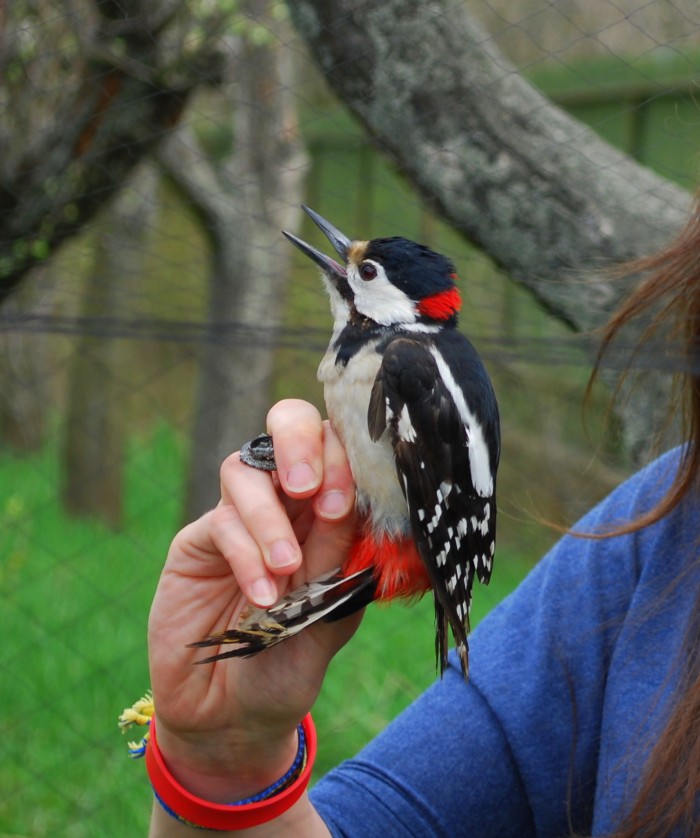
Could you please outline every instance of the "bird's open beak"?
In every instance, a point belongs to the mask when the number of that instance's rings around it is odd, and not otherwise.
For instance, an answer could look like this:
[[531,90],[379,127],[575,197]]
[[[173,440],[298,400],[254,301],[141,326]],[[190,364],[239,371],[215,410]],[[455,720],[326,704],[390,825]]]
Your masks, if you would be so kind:
[[[325,271],[333,276],[343,278],[347,276],[345,267],[289,232],[283,231],[284,235],[297,247]],[[345,263],[347,263],[349,249],[352,241],[319,215],[306,206],[302,205],[304,210],[329,240],[335,250]]]

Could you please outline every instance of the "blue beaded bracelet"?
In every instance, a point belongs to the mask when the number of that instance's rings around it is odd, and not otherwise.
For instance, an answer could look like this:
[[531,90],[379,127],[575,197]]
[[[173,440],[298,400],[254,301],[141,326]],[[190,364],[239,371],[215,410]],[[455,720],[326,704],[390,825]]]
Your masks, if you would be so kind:
[[302,724],[299,724],[297,729],[298,735],[298,750],[294,762],[286,774],[262,792],[250,797],[228,804],[233,806],[242,805],[258,802],[266,799],[272,796],[281,790],[297,776],[303,769],[306,756],[306,745],[304,729]]
[[[236,808],[269,800],[289,787],[300,777],[307,765],[306,735],[303,724],[298,724],[298,749],[293,764],[287,772],[270,786],[257,794],[244,799],[225,804],[235,810]],[[189,827],[209,831],[218,829],[218,827],[200,825],[180,815],[163,800],[154,785],[154,796],[164,811],[172,818]],[[153,748],[153,743],[149,743],[150,748]]]

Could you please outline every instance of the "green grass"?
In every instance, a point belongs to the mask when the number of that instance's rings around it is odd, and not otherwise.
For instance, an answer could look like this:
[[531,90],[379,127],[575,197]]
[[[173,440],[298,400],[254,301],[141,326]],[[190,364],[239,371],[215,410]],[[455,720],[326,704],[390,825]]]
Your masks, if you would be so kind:
[[[0,789],[0,835],[124,838],[145,833],[152,799],[142,763],[130,763],[115,721],[119,712],[149,687],[145,640],[148,611],[165,553],[178,522],[184,458],[183,447],[173,432],[161,427],[149,438],[133,444],[129,453],[126,525],[117,533],[95,523],[65,518],[57,502],[56,488],[59,484],[55,449],[20,460],[0,453],[0,633],[4,639],[0,681]],[[321,741],[317,775],[356,751],[434,679],[432,608],[428,597],[412,609],[396,606],[371,608],[356,638],[337,656],[315,711]],[[527,568],[526,562],[502,554],[492,586],[476,591],[474,617],[478,618],[515,585]]]

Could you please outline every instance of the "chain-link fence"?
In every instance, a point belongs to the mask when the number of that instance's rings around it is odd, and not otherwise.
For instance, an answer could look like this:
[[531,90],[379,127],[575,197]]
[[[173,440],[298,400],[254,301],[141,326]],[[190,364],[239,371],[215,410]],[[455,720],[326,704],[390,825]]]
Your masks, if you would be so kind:
[[[151,795],[141,769],[127,763],[115,716],[148,687],[145,634],[148,609],[169,541],[181,523],[216,501],[218,461],[263,427],[266,408],[277,398],[295,395],[323,404],[315,370],[329,336],[330,314],[318,277],[278,234],[282,228],[301,230],[300,203],[307,203],[351,236],[403,235],[451,255],[466,299],[460,325],[483,354],[495,383],[503,416],[499,549],[493,591],[476,590],[477,618],[510,588],[555,537],[542,520],[568,522],[619,481],[631,466],[621,421],[600,422],[609,394],[601,387],[593,393],[590,429],[581,420],[581,399],[590,368],[590,338],[571,329],[578,322],[517,276],[514,282],[497,247],[486,253],[441,218],[450,214],[397,156],[382,152],[327,84],[338,65],[319,70],[281,3],[245,0],[228,4],[106,3],[37,0],[0,7],[1,95],[0,280],[13,288],[0,309],[0,624],[3,630],[0,836],[145,834]],[[689,191],[696,184],[700,113],[697,102],[700,14],[691,2],[473,0],[434,5],[445,16],[452,7],[473,18],[503,78],[521,74],[563,109],[629,156]],[[430,605],[424,602],[415,611],[374,609],[357,638],[341,655],[320,700],[321,770],[356,749],[434,677]],[[508,154],[508,133],[492,137],[494,159]],[[495,85],[483,85],[495,113],[502,106]],[[524,201],[512,227],[536,212]],[[441,102],[431,102],[424,121],[437,120]],[[482,212],[504,225],[492,200]],[[362,61],[343,68],[361,79]],[[450,64],[435,48],[434,66]],[[381,3],[366,2],[367,20]]]

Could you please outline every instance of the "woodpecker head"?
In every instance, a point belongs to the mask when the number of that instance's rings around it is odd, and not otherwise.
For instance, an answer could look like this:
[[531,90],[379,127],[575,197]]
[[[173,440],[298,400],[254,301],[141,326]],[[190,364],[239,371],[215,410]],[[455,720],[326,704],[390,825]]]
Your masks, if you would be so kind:
[[322,268],[336,322],[354,318],[367,319],[384,326],[419,323],[454,326],[462,300],[456,285],[455,268],[449,259],[407,239],[397,237],[376,239],[369,241],[351,240],[315,212],[304,206],[306,212],[329,240],[342,260],[342,265],[292,234],[283,233],[290,241]]

